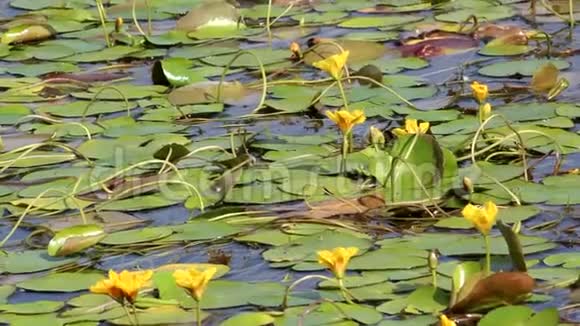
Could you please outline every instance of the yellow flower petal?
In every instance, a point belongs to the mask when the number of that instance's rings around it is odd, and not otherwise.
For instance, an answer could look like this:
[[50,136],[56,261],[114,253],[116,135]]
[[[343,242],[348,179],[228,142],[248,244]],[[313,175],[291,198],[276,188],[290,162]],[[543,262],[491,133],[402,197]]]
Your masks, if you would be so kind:
[[187,290],[190,295],[197,301],[201,300],[209,282],[217,272],[217,268],[211,267],[199,272],[195,267],[188,270],[177,270],[172,274],[175,280],[177,285]]
[[397,136],[403,136],[409,134],[424,134],[428,132],[430,126],[429,122],[426,122],[418,123],[418,120],[410,118],[405,120],[405,128],[397,128],[393,129],[393,133]]
[[446,315],[441,315],[439,316],[440,322],[440,326],[456,326],[456,324],[453,320],[449,319]]
[[419,129],[418,127],[419,134],[424,134],[428,131],[430,126],[429,122],[423,122],[419,124]]
[[355,125],[364,123],[366,117],[362,110],[355,110],[352,112],[345,110],[337,110],[333,112],[331,111],[326,111],[326,115],[337,125],[343,134],[348,134],[352,129]]
[[473,96],[480,104],[484,102],[487,99],[488,95],[488,86],[485,84],[481,84],[476,81],[474,81],[471,85],[472,92]]
[[342,247],[337,247],[330,251],[326,250],[319,251],[317,252],[318,258],[318,262],[322,265],[330,269],[337,279],[342,279],[346,270],[348,263],[352,257],[358,253],[359,249],[356,247],[350,247],[346,248]]
[[153,273],[152,271],[140,271],[132,272],[125,270],[118,274],[111,269],[108,274],[108,278],[98,282],[89,288],[92,293],[103,294],[107,294],[115,300],[119,302],[127,301],[130,303],[134,303],[140,289],[146,285],[150,279]]
[[462,211],[462,215],[468,220],[474,224],[475,228],[477,228],[482,234],[487,235],[490,231],[496,221],[498,210],[494,202],[488,201],[484,207],[477,206],[470,204],[466,205]]
[[337,80],[342,77],[343,69],[346,64],[349,54],[349,50],[342,52],[338,54],[332,55],[323,60],[318,61],[313,63],[313,66],[328,73],[330,75]]
[[408,134],[408,133],[405,129],[401,128],[396,128],[392,130],[393,134],[395,134],[395,135],[400,137]]

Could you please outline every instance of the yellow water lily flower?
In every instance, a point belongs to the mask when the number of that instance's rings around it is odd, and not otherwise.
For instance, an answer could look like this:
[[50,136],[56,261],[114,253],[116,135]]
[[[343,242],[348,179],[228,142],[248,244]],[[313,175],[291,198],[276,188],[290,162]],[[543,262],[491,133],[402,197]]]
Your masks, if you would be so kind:
[[471,84],[472,93],[474,98],[481,104],[487,99],[489,93],[488,92],[488,86],[485,84],[480,84],[479,82],[475,81]]
[[357,254],[359,250],[357,247],[350,247],[346,248],[342,247],[338,247],[331,250],[323,250],[317,252],[318,258],[318,263],[330,269],[337,279],[342,279],[346,270],[347,265],[351,258]]
[[313,66],[330,74],[335,80],[339,80],[342,76],[343,70],[345,66],[350,52],[348,51],[342,51],[341,53],[330,56],[323,60],[318,61],[313,63]]
[[481,122],[482,122],[488,119],[491,115],[492,108],[490,103],[486,103],[480,107],[479,116]]
[[442,315],[439,316],[439,321],[440,321],[439,325],[442,326],[456,326],[456,323],[452,320],[447,317],[447,316],[442,314]]
[[466,205],[462,211],[462,215],[468,220],[473,223],[476,228],[484,235],[488,235],[491,229],[495,223],[497,218],[498,209],[495,203],[491,201],[487,201],[482,208],[482,206],[477,206],[470,204]]
[[326,111],[326,115],[336,124],[337,124],[342,133],[346,135],[350,132],[355,125],[364,123],[366,116],[362,110],[355,110],[351,112],[347,110],[337,110],[335,111]]
[[214,266],[201,271],[193,268],[186,270],[177,270],[172,274],[175,280],[177,285],[187,290],[192,297],[197,301],[200,301],[206,289],[209,282],[213,277],[216,274],[217,270]]
[[135,302],[139,289],[146,285],[153,275],[153,271],[139,271],[131,272],[124,269],[121,274],[109,269],[108,278],[100,281],[90,287],[90,292],[98,294],[107,294],[115,300],[121,303],[126,301],[132,304]]
[[429,122],[426,122],[418,123],[418,120],[414,119],[406,119],[405,122],[405,128],[395,128],[393,131],[394,135],[401,136],[409,134],[425,134],[428,130],[430,126]]

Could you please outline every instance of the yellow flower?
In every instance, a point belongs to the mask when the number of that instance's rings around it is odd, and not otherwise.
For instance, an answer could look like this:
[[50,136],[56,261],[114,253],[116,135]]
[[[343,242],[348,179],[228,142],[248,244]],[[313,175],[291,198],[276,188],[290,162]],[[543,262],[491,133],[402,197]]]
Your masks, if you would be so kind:
[[313,63],[313,66],[328,73],[336,80],[340,79],[342,77],[343,69],[346,64],[349,54],[349,50],[330,56],[323,60],[318,61]]
[[337,247],[331,251],[329,250],[323,250],[317,252],[318,258],[318,263],[330,269],[337,279],[342,279],[346,270],[348,263],[352,257],[358,253],[359,249],[356,247],[350,247],[346,248],[342,247]]
[[215,267],[211,267],[199,272],[197,269],[193,268],[186,270],[177,270],[172,274],[175,280],[177,285],[187,290],[192,297],[197,301],[200,301],[206,289],[209,282],[216,273],[217,269]]
[[480,107],[479,116],[480,121],[482,122],[488,119],[491,115],[492,108],[490,104],[488,103],[486,103]]
[[394,135],[401,136],[409,134],[425,134],[428,130],[430,125],[429,122],[424,122],[420,123],[415,119],[406,119],[405,122],[405,128],[395,128],[393,131]]
[[439,318],[440,322],[439,325],[442,326],[456,326],[456,324],[453,320],[449,319],[446,315],[440,315]]
[[483,207],[470,204],[466,205],[462,211],[462,215],[468,220],[472,222],[474,225],[482,234],[487,235],[495,223],[497,218],[498,209],[495,203],[488,201]]
[[473,96],[480,104],[484,102],[487,99],[488,95],[488,86],[485,84],[481,84],[476,81],[474,81],[471,85]]
[[335,123],[336,123],[343,134],[348,134],[354,126],[354,125],[361,124],[366,120],[366,116],[362,110],[355,110],[351,112],[344,110],[337,110],[333,112],[331,111],[326,111],[326,115]]
[[98,282],[94,285],[90,287],[90,292],[98,294],[107,294],[115,300],[121,303],[126,301],[132,304],[135,302],[139,289],[146,285],[152,276],[153,272],[151,271],[142,271],[132,272],[125,270],[118,274],[114,270],[109,270],[108,278]]

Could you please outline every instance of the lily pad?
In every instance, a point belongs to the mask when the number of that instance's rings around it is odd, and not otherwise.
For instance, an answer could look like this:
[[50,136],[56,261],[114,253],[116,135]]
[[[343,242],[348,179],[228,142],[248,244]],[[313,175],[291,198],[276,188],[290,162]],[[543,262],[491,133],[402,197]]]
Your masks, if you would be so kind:
[[57,273],[53,274],[50,274],[46,276],[32,279],[17,283],[17,287],[26,290],[40,292],[73,292],[85,290],[100,280],[104,278],[103,274],[99,273]]
[[570,67],[570,63],[564,60],[551,60],[534,59],[530,60],[521,60],[502,62],[491,64],[479,69],[479,74],[491,77],[505,77],[517,75],[528,76],[532,76],[537,69],[547,63],[551,63],[560,70],[564,70]]

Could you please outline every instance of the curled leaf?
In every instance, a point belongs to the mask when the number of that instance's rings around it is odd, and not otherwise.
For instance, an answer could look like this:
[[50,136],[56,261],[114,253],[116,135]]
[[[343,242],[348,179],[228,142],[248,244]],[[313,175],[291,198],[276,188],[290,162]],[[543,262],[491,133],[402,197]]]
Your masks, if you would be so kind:
[[16,44],[25,43],[44,40],[49,38],[55,35],[56,31],[52,27],[48,25],[42,25],[19,25],[11,28],[2,35],[0,43],[5,44]]
[[106,235],[102,226],[94,224],[87,224],[85,225],[78,225],[66,228],[56,233],[49,243],[47,249],[49,256],[67,256],[84,250],[100,242]]

